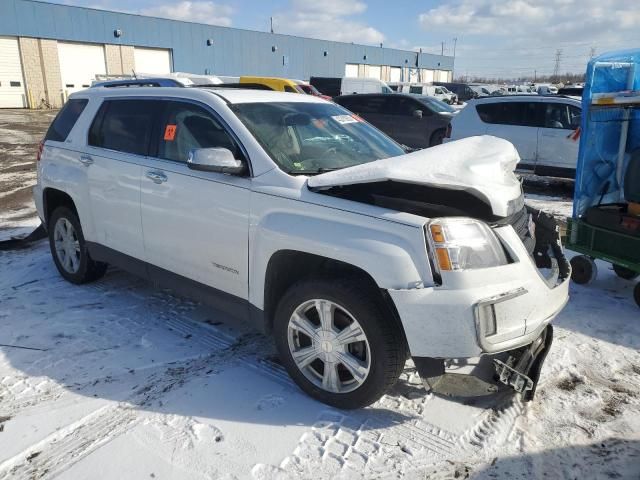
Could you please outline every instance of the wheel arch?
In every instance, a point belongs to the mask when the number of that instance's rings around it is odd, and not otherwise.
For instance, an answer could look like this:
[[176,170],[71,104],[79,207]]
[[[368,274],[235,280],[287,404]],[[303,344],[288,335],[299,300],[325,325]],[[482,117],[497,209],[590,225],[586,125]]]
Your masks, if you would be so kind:
[[264,289],[264,306],[263,313],[264,329],[265,333],[271,333],[276,309],[279,301],[287,290],[296,283],[308,279],[315,279],[352,278],[354,282],[359,282],[374,295],[378,295],[381,302],[388,310],[389,318],[399,331],[408,352],[408,346],[403,326],[395,305],[385,289],[379,287],[373,277],[362,268],[342,261],[306,252],[294,250],[280,250],[273,253],[268,262],[265,274]]
[[67,193],[61,190],[49,187],[43,190],[43,200],[44,220],[45,226],[48,226],[49,220],[51,215],[55,209],[61,206],[65,206],[69,208],[78,216],[78,212],[73,198]]

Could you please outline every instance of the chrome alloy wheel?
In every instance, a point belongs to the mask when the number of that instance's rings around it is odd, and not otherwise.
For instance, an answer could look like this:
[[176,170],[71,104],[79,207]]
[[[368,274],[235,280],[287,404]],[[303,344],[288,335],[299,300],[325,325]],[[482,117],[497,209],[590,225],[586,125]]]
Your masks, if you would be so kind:
[[62,217],[57,220],[54,229],[54,242],[56,254],[59,262],[66,272],[73,274],[77,272],[80,266],[80,245],[78,237],[74,227],[68,219]]
[[308,380],[324,390],[333,393],[346,393],[354,390],[364,383],[368,376],[371,366],[371,359],[369,343],[363,329],[355,318],[346,310],[332,301],[321,299],[314,299],[305,302],[297,307],[289,319],[288,328],[288,346],[295,364]]

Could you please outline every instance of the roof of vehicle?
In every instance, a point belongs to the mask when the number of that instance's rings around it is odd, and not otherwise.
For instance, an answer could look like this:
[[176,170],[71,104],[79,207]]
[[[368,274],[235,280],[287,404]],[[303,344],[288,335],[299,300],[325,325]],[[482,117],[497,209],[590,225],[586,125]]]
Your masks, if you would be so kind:
[[220,87],[215,86],[171,87],[133,86],[119,87],[94,87],[71,94],[70,98],[111,97],[125,98],[130,97],[149,96],[187,98],[202,98],[203,93],[215,94],[227,103],[235,104],[244,103],[277,102],[321,103],[327,101],[318,97],[278,91]]
[[416,95],[403,92],[383,93],[384,92],[376,93],[347,94],[336,97],[334,99],[350,98],[354,97],[359,98],[365,98],[379,96],[391,96],[395,98],[400,96],[412,98]]
[[279,77],[257,76],[241,76],[239,80],[240,83],[260,83],[262,82],[278,84],[292,86],[292,87],[298,85],[295,81],[290,79]]
[[512,95],[507,95],[495,96],[481,97],[473,100],[473,102],[477,104],[486,103],[492,103],[516,101],[520,101],[524,100],[538,102],[553,100],[562,101],[569,101],[572,103],[580,104],[581,102],[574,97],[565,95],[549,95],[527,94],[516,94]]

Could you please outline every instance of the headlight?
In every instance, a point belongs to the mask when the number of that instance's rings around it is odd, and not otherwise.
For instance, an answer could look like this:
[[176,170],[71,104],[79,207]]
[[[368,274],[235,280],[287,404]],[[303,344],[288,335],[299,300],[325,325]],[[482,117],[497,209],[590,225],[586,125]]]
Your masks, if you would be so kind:
[[483,222],[469,218],[450,217],[452,218],[442,218],[433,220],[428,226],[430,239],[435,255],[435,260],[441,271],[476,269],[492,267],[508,264],[505,252],[492,230]]

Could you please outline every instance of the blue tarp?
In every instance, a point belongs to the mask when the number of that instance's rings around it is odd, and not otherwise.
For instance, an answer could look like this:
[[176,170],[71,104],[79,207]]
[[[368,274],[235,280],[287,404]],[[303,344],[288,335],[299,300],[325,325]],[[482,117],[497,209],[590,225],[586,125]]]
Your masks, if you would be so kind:
[[[624,110],[620,108],[592,107],[593,93],[619,92],[631,90],[640,90],[640,49],[607,52],[592,59],[587,66],[585,86],[582,99],[582,120],[574,199],[573,214],[574,218],[581,216],[589,206],[600,203],[615,203],[623,200],[622,188],[616,177],[620,136],[623,123]],[[640,108],[628,111],[629,127],[625,151],[625,164],[629,157],[629,153],[640,148]]]

